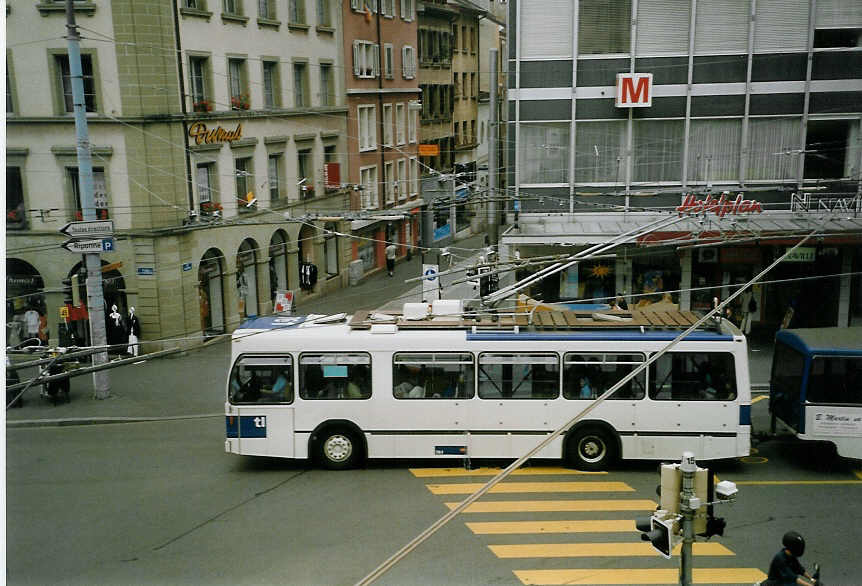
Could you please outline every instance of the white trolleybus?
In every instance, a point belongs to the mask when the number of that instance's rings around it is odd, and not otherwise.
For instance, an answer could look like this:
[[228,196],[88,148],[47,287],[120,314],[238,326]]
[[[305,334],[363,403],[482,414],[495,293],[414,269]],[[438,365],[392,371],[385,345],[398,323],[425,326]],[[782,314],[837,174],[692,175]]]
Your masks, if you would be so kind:
[[[591,312],[551,311],[477,319],[437,315],[432,311],[424,317],[362,312],[351,315],[259,318],[246,323],[233,334],[226,404],[226,451],[230,453],[315,460],[326,467],[335,469],[353,467],[366,458],[518,458],[527,452],[699,319],[690,312],[612,312],[615,321]],[[583,470],[602,470],[616,459],[675,459],[684,450],[694,450],[700,460],[732,458],[750,454],[750,388],[746,338],[724,319],[693,332],[536,455],[542,458],[562,458],[570,465]]]
[[771,378],[770,399],[773,433],[776,417],[790,427],[799,439],[833,443],[839,456],[862,460],[862,327],[830,327],[780,330],[776,334]]

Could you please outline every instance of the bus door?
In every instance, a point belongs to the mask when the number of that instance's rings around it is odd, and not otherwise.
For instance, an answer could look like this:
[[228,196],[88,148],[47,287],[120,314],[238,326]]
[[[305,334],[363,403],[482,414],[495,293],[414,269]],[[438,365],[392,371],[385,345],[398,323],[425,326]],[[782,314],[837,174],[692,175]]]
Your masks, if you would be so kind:
[[260,455],[294,458],[294,374],[291,356],[245,356],[239,357],[231,372],[229,386],[229,400],[233,413],[226,416],[227,440],[237,442],[237,454]]
[[770,384],[769,408],[773,418],[777,418],[797,432],[804,431],[804,422],[802,410],[803,397],[802,393],[804,376],[806,371],[806,359],[803,354],[777,339],[775,344]]
[[[720,450],[718,444],[736,442],[740,424],[740,411],[737,401],[737,380],[734,357],[730,352],[671,352],[664,355],[650,365],[648,384],[649,399],[637,413],[636,427],[639,432],[666,440],[656,440],[651,447],[655,449],[657,457],[675,456],[671,453],[665,453],[667,449],[676,450],[671,440],[690,436],[698,439],[690,445],[704,457],[711,457],[713,449]],[[653,455],[641,452],[641,456]]]

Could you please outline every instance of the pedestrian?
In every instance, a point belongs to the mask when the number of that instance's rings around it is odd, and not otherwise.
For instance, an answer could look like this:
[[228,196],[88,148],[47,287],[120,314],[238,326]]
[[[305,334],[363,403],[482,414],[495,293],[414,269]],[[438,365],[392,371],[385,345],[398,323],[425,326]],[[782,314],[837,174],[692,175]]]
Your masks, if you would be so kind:
[[389,277],[393,276],[394,269],[396,256],[397,252],[397,248],[395,244],[391,242],[385,248],[386,263]]

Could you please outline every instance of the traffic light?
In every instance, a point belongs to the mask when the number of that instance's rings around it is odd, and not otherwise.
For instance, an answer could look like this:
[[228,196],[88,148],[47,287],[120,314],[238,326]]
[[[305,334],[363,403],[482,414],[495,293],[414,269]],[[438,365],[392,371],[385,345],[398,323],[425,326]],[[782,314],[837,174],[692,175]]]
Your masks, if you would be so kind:
[[62,280],[63,301],[65,305],[69,305],[73,303],[73,283],[71,278],[67,278]]
[[[706,514],[705,525],[702,530],[697,534],[708,539],[715,535],[723,536],[724,530],[726,526],[726,522],[724,518],[715,517],[713,512],[714,506],[711,504],[706,505]],[[715,503],[715,490],[714,475],[708,474],[706,491],[707,493],[707,503]]]
[[641,533],[641,539],[644,541],[649,541],[656,550],[665,558],[670,559],[672,546],[673,525],[675,520],[675,516],[667,519],[660,519],[654,515],[648,518],[641,518],[636,521],[636,527]]
[[77,307],[81,305],[79,280],[80,282],[80,275],[77,273],[72,275],[70,279],[71,285],[71,302],[73,306]]

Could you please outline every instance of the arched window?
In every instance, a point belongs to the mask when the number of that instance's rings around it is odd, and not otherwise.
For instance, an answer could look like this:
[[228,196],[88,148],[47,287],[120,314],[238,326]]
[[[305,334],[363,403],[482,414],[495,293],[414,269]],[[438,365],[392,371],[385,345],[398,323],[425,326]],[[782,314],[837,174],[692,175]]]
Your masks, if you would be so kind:
[[254,317],[258,315],[257,281],[256,274],[256,264],[258,245],[254,240],[249,238],[243,241],[239,248],[236,259],[236,281],[238,304],[238,312],[241,318]]
[[47,326],[45,300],[43,292],[44,284],[43,279],[37,270],[31,265],[25,261],[9,257],[6,261],[6,336],[7,346],[15,346],[29,339],[34,340],[38,339],[47,344],[48,338],[46,327],[41,327],[44,320]]
[[327,276],[330,277],[337,275],[339,271],[339,267],[338,258],[339,254],[338,249],[339,247],[336,226],[335,222],[327,222],[325,226],[324,245],[325,267]]
[[215,248],[210,248],[203,256],[200,262],[198,282],[201,322],[204,335],[214,335],[224,333],[225,329],[225,321],[222,283],[223,271],[223,255],[221,251]]
[[273,235],[270,242],[269,251],[269,266],[270,296],[274,301],[278,291],[284,291],[288,289],[288,274],[287,255],[286,234],[284,230],[278,229]]

